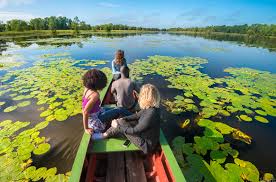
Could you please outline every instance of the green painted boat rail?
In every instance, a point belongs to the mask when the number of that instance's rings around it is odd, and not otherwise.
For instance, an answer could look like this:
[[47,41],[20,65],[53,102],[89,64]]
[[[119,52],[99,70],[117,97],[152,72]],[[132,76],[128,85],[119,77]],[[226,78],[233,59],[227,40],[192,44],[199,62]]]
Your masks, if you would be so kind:
[[[80,143],[72,168],[71,173],[70,179],[69,177],[69,182],[79,182],[80,180],[81,175],[85,158],[86,156],[87,150],[91,136],[91,135],[88,134],[84,132],[83,136]],[[101,100],[103,100],[106,93],[109,87],[107,87],[100,92],[100,96]],[[109,86],[112,80],[111,81],[111,77],[108,78],[109,82],[108,86]]]
[[169,163],[170,168],[173,173],[174,178],[176,182],[186,182],[186,180],[180,168],[172,151],[163,133],[162,129],[160,129],[160,144],[161,146],[168,163]]

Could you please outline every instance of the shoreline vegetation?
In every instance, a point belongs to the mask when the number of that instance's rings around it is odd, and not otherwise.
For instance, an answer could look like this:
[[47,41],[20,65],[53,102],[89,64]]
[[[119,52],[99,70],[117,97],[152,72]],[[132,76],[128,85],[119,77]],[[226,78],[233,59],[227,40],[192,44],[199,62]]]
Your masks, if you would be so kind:
[[67,35],[78,34],[113,33],[139,33],[160,32],[179,33],[188,34],[207,35],[216,34],[233,35],[253,37],[257,37],[276,38],[276,24],[270,24],[234,25],[228,26],[224,25],[218,26],[196,27],[184,28],[186,27],[168,28],[154,28],[135,26],[131,26],[119,24],[111,24],[113,23],[98,25],[91,25],[79,20],[77,16],[73,19],[61,16],[49,16],[51,17],[39,18],[34,18],[29,21],[27,21],[16,19],[10,20],[4,23],[0,19],[0,37],[11,36],[34,35],[46,34],[47,35]]
[[106,32],[108,31],[102,30],[96,30],[98,31],[92,30],[79,30],[77,33],[73,30],[55,30],[54,32],[51,30],[29,30],[25,31],[12,31],[0,32],[0,37],[3,38],[11,38],[15,36],[19,37],[36,36],[43,36],[62,35],[82,35],[101,34],[127,34],[146,33],[157,33],[161,31],[158,31],[140,30],[113,30]]

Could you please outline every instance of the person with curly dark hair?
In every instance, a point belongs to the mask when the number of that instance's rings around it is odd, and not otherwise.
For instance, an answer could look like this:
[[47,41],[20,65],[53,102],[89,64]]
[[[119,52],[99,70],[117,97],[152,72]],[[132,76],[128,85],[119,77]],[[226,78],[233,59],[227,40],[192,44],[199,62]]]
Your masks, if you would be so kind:
[[131,114],[128,111],[121,108],[114,109],[104,112],[100,105],[101,104],[99,91],[106,87],[107,83],[107,78],[105,74],[101,71],[97,69],[91,69],[86,72],[82,77],[84,88],[83,96],[82,101],[83,123],[84,128],[85,132],[92,135],[94,132],[98,133],[103,131],[105,129],[107,122],[109,122],[113,119],[117,118],[120,116],[125,116]]

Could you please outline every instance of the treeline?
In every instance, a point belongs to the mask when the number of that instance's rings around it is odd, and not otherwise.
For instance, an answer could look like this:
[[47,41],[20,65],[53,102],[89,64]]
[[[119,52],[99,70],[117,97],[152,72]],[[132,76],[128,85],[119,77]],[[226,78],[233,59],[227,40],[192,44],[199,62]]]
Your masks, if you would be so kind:
[[254,24],[250,25],[244,24],[245,25],[240,25],[228,26],[224,25],[220,26],[211,26],[203,27],[183,28],[171,28],[167,30],[172,31],[188,31],[198,33],[210,33],[214,32],[229,33],[233,33],[246,34],[255,36],[276,36],[276,24],[266,25],[268,24]]
[[51,31],[60,30],[73,30],[77,32],[80,30],[92,30],[96,31],[101,30],[108,31],[108,32],[112,30],[129,30],[150,31],[159,31],[159,29],[157,28],[147,28],[131,26],[124,25],[118,24],[107,24],[92,26],[83,21],[80,21],[78,17],[75,17],[73,20],[66,17],[61,16],[55,17],[57,16],[50,16],[52,17],[40,18],[36,18],[32,19],[29,21],[20,20],[16,19],[8,21],[4,23],[0,21],[0,32],[9,31],[17,31],[22,32],[20,31],[37,30],[53,30]]

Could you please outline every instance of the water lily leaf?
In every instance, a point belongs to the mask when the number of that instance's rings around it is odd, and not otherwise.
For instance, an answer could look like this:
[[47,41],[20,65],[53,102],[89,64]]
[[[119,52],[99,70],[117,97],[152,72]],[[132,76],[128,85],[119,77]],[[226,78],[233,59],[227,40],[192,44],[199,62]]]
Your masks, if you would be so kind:
[[7,102],[0,102],[0,106],[2,106]]
[[191,143],[184,143],[186,144],[182,144],[182,152],[187,155],[191,155],[194,151],[194,150]]
[[252,121],[252,118],[247,116],[248,115],[241,115],[239,116],[241,120],[242,119],[243,121],[247,121],[248,122]]
[[44,143],[39,145],[38,144],[37,148],[34,149],[33,152],[35,155],[40,155],[46,153],[48,150],[49,152],[50,146],[48,143]]
[[55,120],[55,115],[50,115],[46,117],[45,121],[51,121]]
[[47,110],[43,112],[40,114],[40,117],[45,117],[51,115],[53,113],[52,110]]
[[194,143],[194,148],[196,152],[197,153],[202,155],[206,155],[207,151],[210,150],[215,150],[219,149],[219,144],[215,141],[207,137],[203,136],[203,137],[196,136],[194,137],[195,145]]
[[225,152],[229,154],[234,158],[238,157],[239,153],[237,150],[233,149],[232,148],[230,145],[230,143],[226,143],[224,144],[220,144],[220,148]]
[[41,122],[34,127],[38,130],[40,130],[48,126],[49,122],[47,121],[43,121],[45,122]]
[[54,176],[55,176],[55,175],[57,172],[57,168],[55,167],[48,169],[44,175],[44,179],[47,178]]
[[219,163],[224,163],[226,159],[227,155],[228,154],[222,151],[217,150],[213,150],[212,152],[211,150],[210,157],[214,160],[215,160]]
[[232,134],[232,135],[234,139],[242,141],[248,144],[251,144],[252,141],[252,137],[244,133],[237,129],[235,129]]
[[186,119],[181,125],[181,128],[186,128],[190,123],[190,119]]
[[17,109],[17,106],[12,106],[8,107],[6,109],[5,108],[3,112],[11,112]]
[[268,181],[273,181],[275,179],[273,175],[274,174],[269,173],[265,173],[263,179],[265,181],[270,182]]
[[251,163],[250,162],[241,160],[237,158],[236,159],[235,157],[234,162],[242,168],[242,173],[241,175],[242,179],[250,181],[259,181],[259,172],[255,166]]
[[17,107],[24,107],[30,105],[32,103],[29,101],[24,101],[19,103],[18,102]]
[[180,167],[184,167],[185,166],[185,162],[182,152],[182,145],[185,144],[185,138],[180,136],[179,136],[175,138],[174,138],[172,142],[172,147],[174,150],[173,149],[174,155],[176,158],[180,166]]
[[265,123],[269,123],[269,121],[265,118],[260,116],[256,116],[253,118],[260,122]]
[[263,116],[267,116],[267,113],[265,111],[261,110],[255,110],[256,113]]

